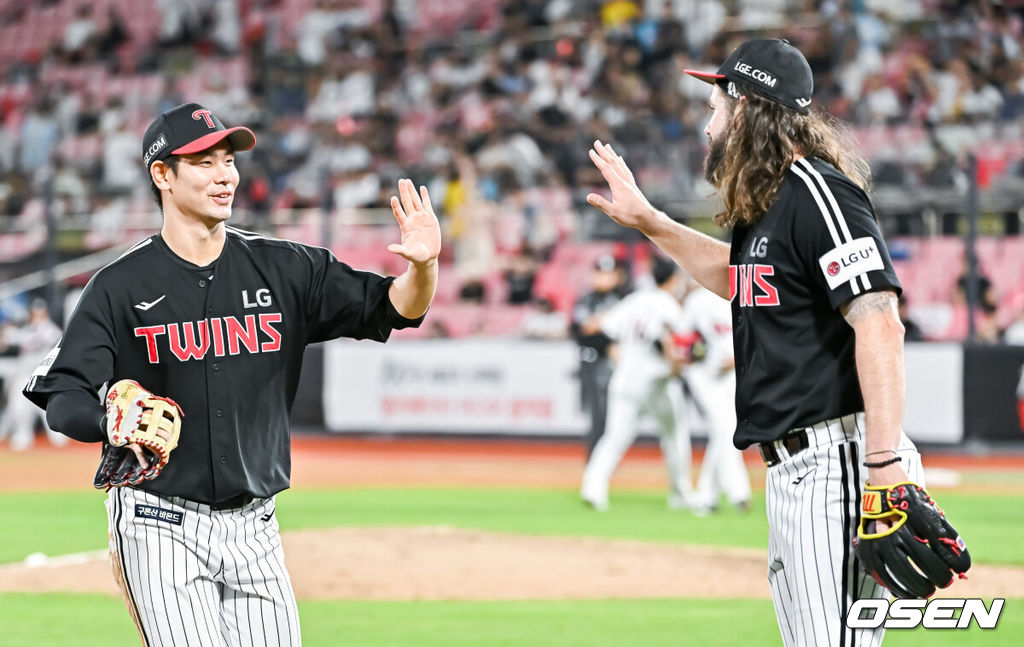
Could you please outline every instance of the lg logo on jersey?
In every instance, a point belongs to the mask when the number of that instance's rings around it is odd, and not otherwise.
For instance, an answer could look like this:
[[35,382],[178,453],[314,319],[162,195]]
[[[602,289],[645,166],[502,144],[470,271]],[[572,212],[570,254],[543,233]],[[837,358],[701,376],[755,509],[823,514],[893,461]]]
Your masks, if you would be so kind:
[[242,295],[243,305],[245,309],[260,307],[265,307],[272,304],[271,294],[269,290],[265,288],[260,288],[255,293],[256,302],[250,302],[247,290],[243,290],[241,294]]
[[[768,278],[774,275],[774,266],[765,264],[746,264],[742,265],[730,265],[729,269],[730,289],[730,302],[738,296],[740,307],[751,307],[778,306],[780,302],[777,289],[769,282]],[[753,289],[757,286],[757,292]]]
[[752,241],[749,254],[751,257],[758,258],[767,258],[767,251],[768,237],[760,237]]
[[897,599],[891,603],[886,599],[869,598],[855,601],[851,606],[847,619],[847,627],[854,629],[864,628],[873,629],[884,625],[887,628],[912,628],[920,626],[929,629],[969,629],[973,617],[976,621],[980,629],[995,629],[1006,599],[993,598],[991,608],[986,608],[984,600],[957,598],[925,600],[915,599]]

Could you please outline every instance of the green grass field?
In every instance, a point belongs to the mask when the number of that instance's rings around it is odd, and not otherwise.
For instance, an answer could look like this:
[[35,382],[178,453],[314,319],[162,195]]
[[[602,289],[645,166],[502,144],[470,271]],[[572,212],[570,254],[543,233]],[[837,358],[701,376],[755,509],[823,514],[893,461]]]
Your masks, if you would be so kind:
[[[639,645],[781,645],[769,600],[656,599],[634,600],[455,602],[375,602],[321,601],[300,603],[305,644],[312,647],[352,644],[370,647],[412,645],[419,647],[582,645],[589,647]],[[751,513],[743,516],[731,510],[703,519],[666,510],[662,492],[614,491],[611,512],[599,515],[581,506],[573,491],[540,489],[459,489],[419,487],[413,490],[398,488],[289,491],[278,498],[278,515],[283,529],[347,526],[445,525],[529,534],[568,535],[765,548],[768,535],[762,500]],[[137,638],[120,599],[100,595],[0,594],[0,644],[5,647],[84,646],[137,645]],[[105,548],[106,532],[102,493],[77,491],[40,494],[0,494],[0,518],[3,524],[0,563],[20,560],[37,550],[53,555]],[[1024,496],[984,496],[939,491],[934,494],[967,539],[976,562],[1024,565],[1024,546],[1018,539],[1024,524]],[[889,631],[885,647],[1019,646],[1024,631],[1024,599],[1010,599],[1006,604],[997,631]]]

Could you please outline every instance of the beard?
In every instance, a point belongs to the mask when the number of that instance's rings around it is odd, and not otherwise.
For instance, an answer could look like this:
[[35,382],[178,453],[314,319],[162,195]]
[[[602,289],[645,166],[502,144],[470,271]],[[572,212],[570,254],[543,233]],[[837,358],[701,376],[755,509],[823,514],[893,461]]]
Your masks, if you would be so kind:
[[717,188],[717,184],[715,180],[715,175],[725,156],[727,137],[721,136],[714,140],[711,140],[708,154],[705,160],[704,178],[711,184]]

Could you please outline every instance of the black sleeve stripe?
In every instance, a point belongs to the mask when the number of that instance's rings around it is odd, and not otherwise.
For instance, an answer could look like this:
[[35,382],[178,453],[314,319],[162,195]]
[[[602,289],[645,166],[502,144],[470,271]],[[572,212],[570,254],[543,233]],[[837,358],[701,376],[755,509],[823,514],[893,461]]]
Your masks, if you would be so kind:
[[[836,247],[852,241],[852,237],[846,224],[845,220],[834,196],[821,175],[804,157],[794,163],[791,167],[795,174],[803,180],[820,210]],[[856,277],[850,281],[853,296],[858,295],[860,291]],[[865,291],[871,287],[866,275],[860,275]],[[828,199],[828,206],[823,198],[822,194]],[[830,205],[834,211],[830,210]]]

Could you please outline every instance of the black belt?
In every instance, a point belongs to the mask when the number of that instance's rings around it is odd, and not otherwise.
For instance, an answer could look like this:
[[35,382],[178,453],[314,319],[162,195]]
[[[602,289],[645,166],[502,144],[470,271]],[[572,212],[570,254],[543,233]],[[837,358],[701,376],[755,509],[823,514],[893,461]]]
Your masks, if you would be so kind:
[[252,502],[255,498],[251,494],[243,493],[210,505],[210,509],[216,511],[238,508],[245,506]]
[[792,456],[809,447],[808,437],[806,429],[801,429],[790,432],[778,441],[768,442],[763,442],[758,445],[762,459],[767,467],[774,466],[782,461],[775,446],[775,442],[780,442],[790,456]]

